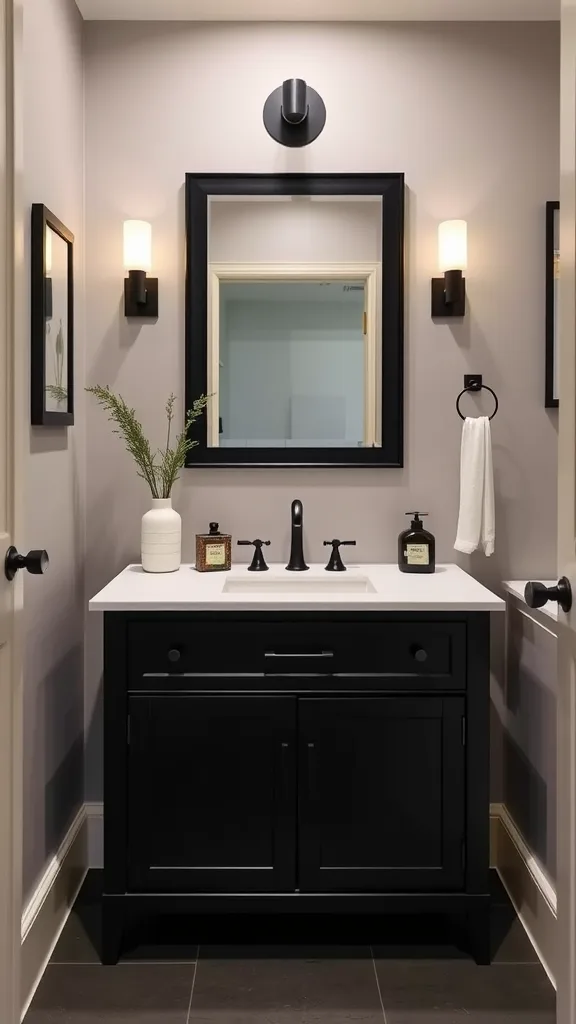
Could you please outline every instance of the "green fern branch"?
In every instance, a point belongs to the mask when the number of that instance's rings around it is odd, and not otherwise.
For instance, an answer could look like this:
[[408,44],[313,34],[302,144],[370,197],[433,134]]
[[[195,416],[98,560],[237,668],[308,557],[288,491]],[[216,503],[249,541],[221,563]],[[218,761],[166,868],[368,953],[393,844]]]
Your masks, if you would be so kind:
[[126,449],[135,461],[138,475],[147,482],[153,498],[169,498],[173,487],[178,478],[180,470],[185,464],[187,454],[198,442],[190,439],[189,432],[192,425],[201,415],[211,396],[202,395],[194,401],[191,409],[187,412],[183,431],[177,435],[175,446],[170,448],[171,427],[174,416],[175,395],[171,393],[166,404],[167,428],[166,448],[153,451],[133,408],[129,407],[121,395],[114,394],[108,386],[104,387],[97,385],[86,389],[108,413],[109,420],[115,424],[113,431],[123,438]]

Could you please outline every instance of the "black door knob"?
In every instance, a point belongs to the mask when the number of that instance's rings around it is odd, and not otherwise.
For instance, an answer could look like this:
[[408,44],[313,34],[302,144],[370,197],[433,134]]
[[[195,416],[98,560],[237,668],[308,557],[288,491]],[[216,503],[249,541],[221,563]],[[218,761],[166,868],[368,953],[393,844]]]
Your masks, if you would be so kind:
[[48,553],[44,550],[31,550],[25,555],[19,554],[17,550],[14,546],[10,546],[6,554],[5,561],[5,576],[9,581],[13,580],[18,570],[25,569],[32,574],[44,574],[48,568],[49,562]]
[[538,608],[542,607],[549,601],[556,601],[564,612],[569,612],[572,605],[572,594],[570,582],[566,577],[561,577],[556,586],[546,587],[542,582],[528,582],[526,585],[524,595],[527,605],[532,608]]
[[171,663],[176,663],[180,660],[181,654],[180,650],[176,649],[170,649],[168,652],[168,658]]

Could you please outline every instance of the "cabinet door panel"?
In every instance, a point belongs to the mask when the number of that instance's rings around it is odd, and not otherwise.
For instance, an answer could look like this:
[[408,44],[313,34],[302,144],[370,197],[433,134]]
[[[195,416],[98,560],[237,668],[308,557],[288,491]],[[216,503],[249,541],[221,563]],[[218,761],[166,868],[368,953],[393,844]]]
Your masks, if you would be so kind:
[[261,892],[295,888],[295,719],[296,701],[289,697],[171,695],[130,698],[129,795],[129,881],[132,889],[192,892]]
[[458,889],[463,887],[464,789],[463,699],[455,697],[369,697],[355,698],[299,699],[300,764],[299,785],[299,883],[302,890],[325,891]]

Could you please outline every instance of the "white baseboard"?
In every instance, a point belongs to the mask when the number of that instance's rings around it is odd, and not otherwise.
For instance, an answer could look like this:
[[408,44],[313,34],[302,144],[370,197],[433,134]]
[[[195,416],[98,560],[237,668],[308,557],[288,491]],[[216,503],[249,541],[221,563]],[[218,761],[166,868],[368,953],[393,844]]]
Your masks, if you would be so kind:
[[540,862],[529,848],[504,804],[492,804],[491,809],[491,863],[497,870],[520,920],[550,980],[555,987],[557,919],[557,902],[555,888]]
[[103,868],[103,833],[104,829],[103,806],[103,802],[87,802],[85,806],[88,828],[88,864],[90,868]]
[[37,886],[23,911],[21,927],[22,954],[21,959],[21,995],[22,1019],[26,1013],[59,938],[89,866],[87,816],[83,805],[78,812],[56,854],[51,858]]

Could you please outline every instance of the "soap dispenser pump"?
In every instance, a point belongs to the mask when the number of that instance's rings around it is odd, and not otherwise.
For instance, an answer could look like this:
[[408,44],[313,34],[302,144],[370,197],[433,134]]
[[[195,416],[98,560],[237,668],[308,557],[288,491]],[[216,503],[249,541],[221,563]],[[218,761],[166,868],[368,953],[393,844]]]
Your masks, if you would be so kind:
[[417,512],[405,514],[413,516],[410,528],[400,533],[398,540],[398,566],[401,572],[420,573],[435,573],[435,538],[431,533],[424,529],[420,516],[428,514]]

